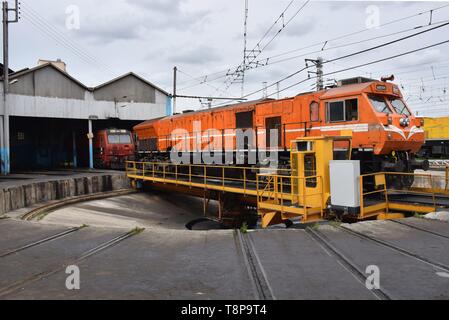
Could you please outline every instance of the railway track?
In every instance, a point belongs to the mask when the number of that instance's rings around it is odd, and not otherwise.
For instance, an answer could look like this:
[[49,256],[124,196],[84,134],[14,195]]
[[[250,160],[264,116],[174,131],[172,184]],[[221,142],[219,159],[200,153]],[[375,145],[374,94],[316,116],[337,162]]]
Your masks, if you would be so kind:
[[49,203],[41,206],[28,212],[21,216],[21,219],[29,221],[35,219],[39,219],[51,212],[66,206],[69,205],[87,201],[98,200],[116,196],[128,195],[129,194],[136,193],[137,191],[133,189],[120,189],[122,190],[109,191],[91,194],[78,196]]
[[67,266],[77,264],[88,258],[92,256],[108,249],[129,238],[138,234],[144,230],[136,228],[125,233],[107,241],[102,243],[95,247],[91,249],[86,251],[77,257],[64,262],[63,265],[59,264],[51,268],[49,268],[41,272],[36,273],[23,279],[17,281],[9,285],[0,288],[0,299],[22,288],[42,279],[50,276],[61,271],[65,270]]
[[83,225],[79,227],[74,227],[59,233],[49,236],[21,246],[14,249],[9,250],[3,253],[0,253],[0,258],[4,258],[5,257],[24,250],[55,240],[66,236],[80,230],[87,226]]
[[254,293],[256,299],[261,300],[276,300],[272,289],[267,278],[265,271],[258,256],[253,243],[248,233],[243,234],[240,230],[236,230],[236,239],[240,246],[245,262],[249,277],[253,286]]
[[417,230],[431,234],[435,236],[441,237],[449,240],[449,236],[430,230],[406,223],[407,222],[396,220],[389,220],[389,221],[402,225],[409,227],[409,228]]
[[[341,265],[349,272],[359,281],[365,286],[366,277],[365,273],[361,270],[348,258],[337,248],[327,239],[327,237],[318,231],[311,228],[307,226],[306,233],[321,247],[330,255],[334,256]],[[375,297],[380,300],[392,300],[391,295],[387,293],[384,289],[380,288],[370,290]]]
[[[449,266],[446,265],[433,260],[422,256],[411,251],[400,247],[389,242],[372,236],[367,235],[361,232],[356,231],[344,226],[333,226],[343,231],[358,237],[359,238],[367,240],[376,243],[389,249],[431,266],[437,269],[439,269],[449,274]],[[422,231],[427,232],[435,236],[440,236],[442,235],[419,228]]]

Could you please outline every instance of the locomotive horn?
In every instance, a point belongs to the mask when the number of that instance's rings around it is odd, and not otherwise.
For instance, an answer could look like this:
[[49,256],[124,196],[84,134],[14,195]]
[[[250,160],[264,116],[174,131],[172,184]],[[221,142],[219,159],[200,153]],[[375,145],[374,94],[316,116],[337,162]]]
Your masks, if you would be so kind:
[[382,82],[393,81],[394,81],[395,78],[393,74],[389,76],[382,76],[381,79]]

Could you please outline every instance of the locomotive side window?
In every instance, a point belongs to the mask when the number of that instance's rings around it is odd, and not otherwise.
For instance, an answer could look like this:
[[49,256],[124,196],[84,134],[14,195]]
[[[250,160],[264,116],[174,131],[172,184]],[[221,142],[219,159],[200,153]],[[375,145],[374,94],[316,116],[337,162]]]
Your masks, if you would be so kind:
[[235,114],[236,120],[236,127],[237,129],[241,129],[252,128],[253,126],[253,112],[251,111],[247,111],[249,112],[240,112]]
[[331,122],[345,121],[345,105],[344,101],[337,101],[333,102],[330,102],[326,103],[327,109],[327,119],[330,123]]
[[349,99],[347,100],[341,101],[327,102],[326,104],[327,122],[332,122],[355,121],[358,120],[358,99]]
[[380,95],[369,94],[368,97],[372,105],[375,109],[377,112],[382,113],[388,113],[386,114],[392,113],[391,110],[385,100],[385,97],[384,97]]
[[356,99],[350,99],[345,101],[345,120],[348,121],[357,121],[358,119],[358,100]]
[[319,121],[319,103],[315,101],[312,101],[310,104],[310,121]]

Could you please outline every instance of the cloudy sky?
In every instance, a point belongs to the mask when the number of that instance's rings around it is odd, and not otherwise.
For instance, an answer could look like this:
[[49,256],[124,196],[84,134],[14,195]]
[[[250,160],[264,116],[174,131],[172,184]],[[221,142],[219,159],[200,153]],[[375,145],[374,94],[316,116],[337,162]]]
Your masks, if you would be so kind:
[[[67,64],[69,73],[89,86],[94,86],[132,70],[168,91],[172,92],[172,70],[175,65],[179,68],[178,94],[230,97],[240,97],[242,86],[226,76],[227,70],[233,71],[243,61],[243,38],[244,0],[22,0],[21,21],[10,26],[10,52],[11,68],[16,69],[35,66],[39,58],[48,59],[62,58]],[[261,89],[264,82],[272,84],[305,66],[304,59],[322,57],[326,61],[439,26],[449,21],[449,2],[391,1],[376,2],[356,1],[333,1],[249,0],[247,47],[249,51],[258,44],[263,50],[252,60],[260,62],[258,67],[245,73],[245,95]],[[420,114],[439,115],[449,109],[447,88],[449,84],[449,43],[390,60],[326,76],[327,81],[359,75],[376,78],[385,74],[395,74],[397,83],[401,84],[411,107]],[[391,45],[324,65],[324,72],[329,73],[432,45],[449,39],[449,25]],[[313,89],[314,79],[296,85],[292,85],[308,78],[307,70],[279,83],[281,98]],[[202,107],[198,100],[183,99],[179,101],[179,109],[197,109]],[[267,88],[267,94],[277,98],[276,85]],[[262,91],[249,96],[248,99],[262,98]],[[434,9],[430,20],[430,9]]]

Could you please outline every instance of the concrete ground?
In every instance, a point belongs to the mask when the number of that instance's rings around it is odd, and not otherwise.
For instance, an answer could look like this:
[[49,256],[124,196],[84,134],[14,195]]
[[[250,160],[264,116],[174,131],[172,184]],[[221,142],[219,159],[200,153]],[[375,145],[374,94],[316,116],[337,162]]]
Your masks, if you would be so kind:
[[[277,299],[449,299],[449,248],[449,224],[440,221],[411,218],[395,221],[372,221],[349,225],[326,224],[306,229],[297,228],[285,229],[252,230],[245,234],[232,230],[187,231],[184,226],[187,222],[202,215],[201,200],[175,194],[162,193],[146,194],[141,193],[82,203],[63,208],[51,213],[37,222],[27,222],[10,219],[0,219],[0,271],[0,299],[228,299],[232,300],[255,299],[266,296]],[[80,290],[67,290],[65,267],[70,264],[76,264],[80,270]],[[370,290],[365,283],[367,266],[378,266],[380,289]],[[146,228],[143,232],[115,242],[110,242],[136,227]],[[36,242],[84,224],[88,226],[41,243]],[[26,244],[35,244],[25,249]]]

